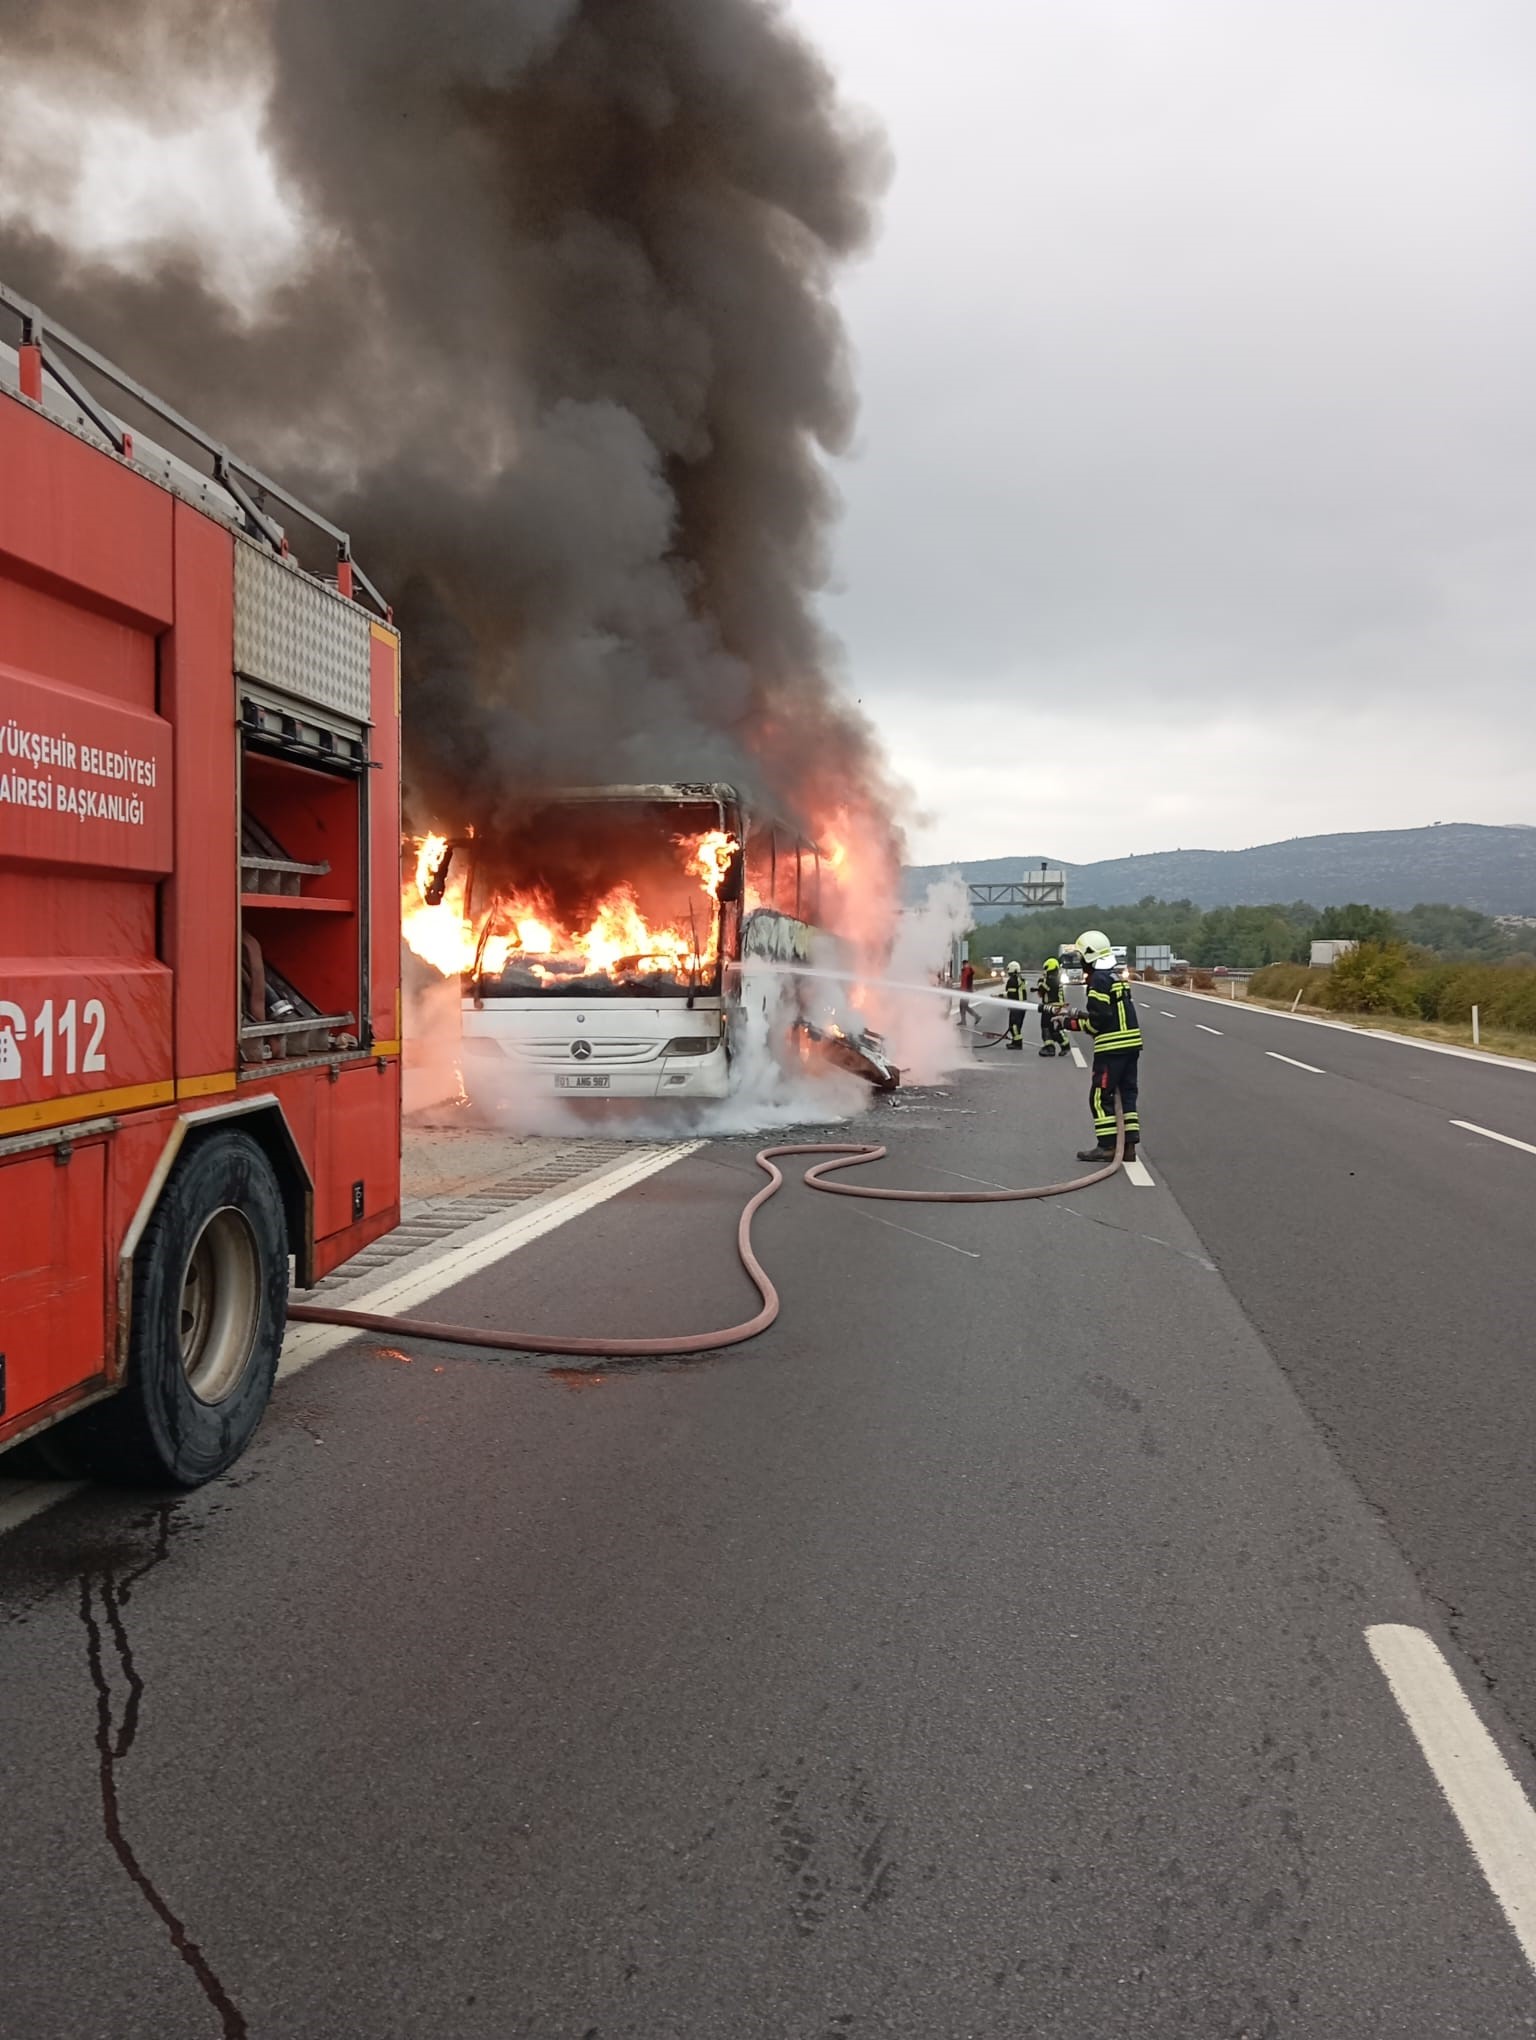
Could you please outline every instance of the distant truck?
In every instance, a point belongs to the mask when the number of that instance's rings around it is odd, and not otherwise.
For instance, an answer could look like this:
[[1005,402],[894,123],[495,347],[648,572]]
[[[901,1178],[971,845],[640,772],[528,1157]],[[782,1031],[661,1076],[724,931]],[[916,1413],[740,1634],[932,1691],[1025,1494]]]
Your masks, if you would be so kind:
[[1330,968],[1340,957],[1353,951],[1359,946],[1356,939],[1333,939],[1329,940],[1312,940],[1310,947],[1310,964],[1312,968]]
[[[226,1469],[251,1438],[269,1399],[284,1331],[291,1271],[308,1285],[398,1223],[400,1065],[398,636],[353,594],[368,587],[342,535],[1,286],[0,309],[18,345],[0,344],[0,1448],[31,1437],[54,1468],[190,1487]],[[280,502],[335,548],[334,579],[301,570],[271,509]],[[206,468],[129,429],[114,412],[124,400]]]

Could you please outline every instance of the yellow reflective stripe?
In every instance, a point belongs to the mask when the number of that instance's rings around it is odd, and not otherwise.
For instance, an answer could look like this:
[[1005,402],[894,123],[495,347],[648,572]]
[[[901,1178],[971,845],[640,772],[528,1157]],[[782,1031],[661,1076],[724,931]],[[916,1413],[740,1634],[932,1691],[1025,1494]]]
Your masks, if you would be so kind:
[[401,1040],[396,1040],[373,1043],[369,1053],[376,1057],[388,1057],[397,1056],[401,1053],[402,1045]]
[[75,1095],[65,1098],[0,1109],[0,1134],[41,1129],[175,1101],[176,1089],[174,1079],[159,1082]]
[[179,1078],[176,1083],[176,1095],[178,1099],[199,1097],[234,1091],[237,1087],[237,1075],[233,1070],[196,1077]]

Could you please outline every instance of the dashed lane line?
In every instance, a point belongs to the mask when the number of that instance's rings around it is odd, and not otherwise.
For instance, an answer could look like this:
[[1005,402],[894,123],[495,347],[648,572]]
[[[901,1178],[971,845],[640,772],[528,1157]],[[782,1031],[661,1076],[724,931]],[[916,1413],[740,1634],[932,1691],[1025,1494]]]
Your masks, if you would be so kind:
[[[1502,1056],[1489,1051],[1402,1035],[1386,1029],[1362,1027],[1349,1022],[1326,1019],[1317,1015],[1291,1012],[1283,1008],[1237,1001],[1221,1001],[1233,1012],[1251,1018],[1270,1019],[1346,1032],[1359,1040],[1408,1046],[1434,1054],[1460,1058],[1536,1076],[1536,1059],[1514,1056]],[[1214,995],[1175,991],[1175,995],[1209,1003]]]
[[1278,1060],[1291,1066],[1317,1074],[1327,1073],[1320,1068],[1273,1051],[1263,1052],[1271,1059]]
[[1126,1177],[1137,1187],[1151,1188],[1156,1186],[1146,1164],[1139,1158],[1123,1162],[1122,1169]]
[[1223,1031],[1208,1026],[1204,1023],[1196,1023],[1198,1030],[1206,1032],[1209,1034],[1220,1036]]
[[1536,1154],[1536,1145],[1529,1143],[1471,1122],[1454,1119],[1449,1122],[1455,1126],[1478,1134],[1486,1138],[1531,1154]]
[[1176,1018],[1176,1014],[1165,1009],[1156,1009],[1161,1013],[1163,1017]]
[[1072,1058],[1076,1066],[1080,1069],[1087,1069],[1087,1063],[1077,1043],[1073,1041],[1070,1045]]
[[1536,1812],[1432,1639],[1424,1631],[1408,1625],[1382,1624],[1365,1629],[1367,1643],[1529,1964],[1536,1971]]

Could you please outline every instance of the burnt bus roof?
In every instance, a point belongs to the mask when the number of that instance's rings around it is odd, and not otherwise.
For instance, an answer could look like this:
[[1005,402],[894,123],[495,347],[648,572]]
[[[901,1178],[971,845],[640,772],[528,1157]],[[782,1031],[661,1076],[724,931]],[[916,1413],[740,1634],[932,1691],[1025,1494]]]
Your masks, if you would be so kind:
[[529,807],[611,801],[670,803],[710,801],[720,804],[742,805],[742,795],[736,787],[722,782],[677,782],[636,784],[558,787],[527,795]]
[[820,850],[813,837],[793,820],[762,805],[755,805],[741,789],[727,782],[674,782],[552,788],[527,795],[527,805],[533,812],[548,806],[632,802],[664,804],[709,801],[742,809],[751,823],[770,824],[793,836],[802,847],[820,855]]

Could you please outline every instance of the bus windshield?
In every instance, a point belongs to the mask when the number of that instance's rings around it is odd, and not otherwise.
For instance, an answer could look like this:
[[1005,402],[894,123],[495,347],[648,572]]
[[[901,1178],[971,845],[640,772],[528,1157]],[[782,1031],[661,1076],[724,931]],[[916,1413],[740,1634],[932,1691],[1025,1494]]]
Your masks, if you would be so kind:
[[714,801],[585,798],[553,803],[521,819],[515,830],[469,843],[460,913],[473,938],[473,953],[460,966],[480,999],[680,997],[720,990],[721,891],[738,872],[740,845],[731,814]]

